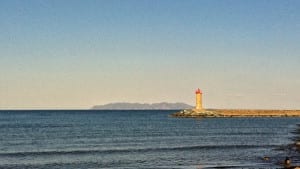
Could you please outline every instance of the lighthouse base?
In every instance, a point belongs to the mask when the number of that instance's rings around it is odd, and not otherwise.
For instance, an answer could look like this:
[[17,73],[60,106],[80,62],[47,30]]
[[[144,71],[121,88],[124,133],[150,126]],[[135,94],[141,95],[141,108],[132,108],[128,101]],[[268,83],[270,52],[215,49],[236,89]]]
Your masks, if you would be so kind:
[[172,115],[172,116],[177,117],[222,117],[222,115],[213,111],[208,110],[204,109],[190,109],[188,110],[183,110],[179,112]]

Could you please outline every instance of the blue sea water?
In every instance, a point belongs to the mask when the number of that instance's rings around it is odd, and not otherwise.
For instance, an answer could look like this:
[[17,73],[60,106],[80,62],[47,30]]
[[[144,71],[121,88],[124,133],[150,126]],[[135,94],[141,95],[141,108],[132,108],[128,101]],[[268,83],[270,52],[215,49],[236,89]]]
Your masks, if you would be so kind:
[[[176,111],[115,111],[75,110],[69,111],[63,110],[43,111],[36,110],[34,111],[0,111],[0,168],[32,168],[49,169],[57,168],[61,169],[106,168],[110,169],[153,168],[165,169],[170,168],[191,169],[220,167],[225,168],[271,168],[282,167],[281,163],[287,155],[291,157],[294,163],[299,163],[299,156],[296,150],[289,148],[297,136],[298,125],[300,118],[203,118],[199,119],[183,118],[173,118],[168,116]],[[264,161],[263,156],[268,156],[270,160]]]

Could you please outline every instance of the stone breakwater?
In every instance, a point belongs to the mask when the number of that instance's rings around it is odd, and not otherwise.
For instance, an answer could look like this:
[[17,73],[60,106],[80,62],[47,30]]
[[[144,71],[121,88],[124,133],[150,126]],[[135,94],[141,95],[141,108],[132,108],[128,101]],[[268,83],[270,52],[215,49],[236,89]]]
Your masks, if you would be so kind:
[[211,117],[300,117],[300,110],[264,110],[244,109],[205,109],[201,110],[193,109],[189,109],[187,110],[183,110],[179,112],[175,113],[170,116],[175,117],[181,117],[192,118]]

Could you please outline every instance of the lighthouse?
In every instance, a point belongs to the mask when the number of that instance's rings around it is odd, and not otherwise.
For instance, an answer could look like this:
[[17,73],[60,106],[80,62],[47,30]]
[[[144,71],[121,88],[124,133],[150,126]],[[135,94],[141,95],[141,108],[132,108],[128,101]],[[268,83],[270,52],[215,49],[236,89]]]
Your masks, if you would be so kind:
[[195,91],[196,97],[196,105],[195,109],[200,110],[204,109],[203,108],[202,105],[202,92],[199,88]]

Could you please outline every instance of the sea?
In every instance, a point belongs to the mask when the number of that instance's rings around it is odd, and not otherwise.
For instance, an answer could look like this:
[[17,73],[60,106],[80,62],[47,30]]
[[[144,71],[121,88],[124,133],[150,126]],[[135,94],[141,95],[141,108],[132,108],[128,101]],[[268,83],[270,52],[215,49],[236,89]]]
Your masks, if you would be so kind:
[[176,118],[169,116],[177,110],[54,110],[9,110],[0,112],[0,168],[11,169],[96,169],[100,168],[111,169],[184,169],[219,168],[282,168],[285,157],[289,157],[294,165],[299,165],[300,159],[298,149],[295,144],[299,138],[300,118],[293,117],[275,118]]

